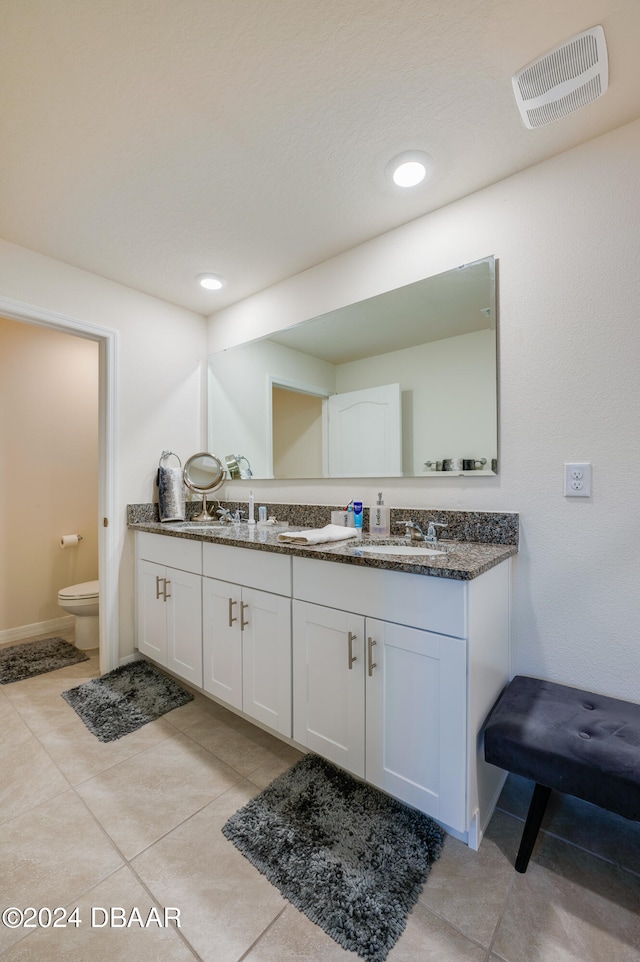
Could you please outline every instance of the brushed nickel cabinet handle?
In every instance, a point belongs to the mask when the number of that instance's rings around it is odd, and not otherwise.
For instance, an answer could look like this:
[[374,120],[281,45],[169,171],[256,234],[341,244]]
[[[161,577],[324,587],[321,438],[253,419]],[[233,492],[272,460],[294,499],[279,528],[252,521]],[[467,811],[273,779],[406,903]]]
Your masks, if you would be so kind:
[[156,575],[156,600],[160,600],[161,594],[160,583],[165,580],[160,577],[161,576]]
[[165,581],[164,582],[163,593],[163,598],[166,603],[167,599],[171,598],[171,594],[167,592],[167,586],[171,585],[171,581],[165,578],[161,580]]
[[249,621],[244,619],[244,613],[245,609],[249,607],[249,603],[241,602],[241,628],[243,631],[245,627],[249,625]]
[[373,673],[373,669],[377,667],[377,664],[373,660],[373,648],[377,643],[372,637],[368,637],[368,675],[371,677]]
[[358,637],[350,631],[348,633],[348,667],[351,671],[354,662],[357,660],[357,657],[353,655],[353,641]]
[[232,628],[233,622],[237,621],[237,617],[233,616],[233,606],[238,603],[230,597],[228,599],[228,626]]

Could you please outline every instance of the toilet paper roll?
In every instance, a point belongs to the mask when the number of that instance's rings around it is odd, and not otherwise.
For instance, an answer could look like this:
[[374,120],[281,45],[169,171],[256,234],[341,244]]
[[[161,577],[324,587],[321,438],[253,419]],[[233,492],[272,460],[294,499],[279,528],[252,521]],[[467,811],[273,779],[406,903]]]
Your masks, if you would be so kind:
[[82,536],[75,534],[69,534],[61,536],[60,541],[60,547],[63,549],[70,547],[77,546],[82,539]]

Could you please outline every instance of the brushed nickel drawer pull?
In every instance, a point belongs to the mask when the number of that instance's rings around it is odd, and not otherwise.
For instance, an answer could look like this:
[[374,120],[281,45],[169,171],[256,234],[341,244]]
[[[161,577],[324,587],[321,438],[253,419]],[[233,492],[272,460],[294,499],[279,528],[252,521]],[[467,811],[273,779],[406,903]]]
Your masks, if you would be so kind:
[[161,591],[160,586],[161,581],[165,581],[160,576],[156,575],[156,600],[160,600],[161,595]]
[[368,675],[371,677],[373,673],[373,669],[377,667],[377,664],[373,660],[373,648],[377,643],[372,637],[368,637]]
[[244,613],[245,609],[249,607],[249,603],[241,602],[241,628],[243,631],[245,627],[249,625],[249,621],[244,619]]
[[163,598],[166,603],[167,599],[171,598],[171,594],[167,592],[167,586],[171,585],[171,581],[165,578],[162,580],[164,581],[163,594]]
[[348,667],[351,671],[354,662],[358,659],[353,654],[353,641],[358,637],[350,631],[348,633]]
[[228,626],[232,628],[233,622],[237,621],[237,617],[233,616],[233,606],[238,603],[230,597],[228,599]]

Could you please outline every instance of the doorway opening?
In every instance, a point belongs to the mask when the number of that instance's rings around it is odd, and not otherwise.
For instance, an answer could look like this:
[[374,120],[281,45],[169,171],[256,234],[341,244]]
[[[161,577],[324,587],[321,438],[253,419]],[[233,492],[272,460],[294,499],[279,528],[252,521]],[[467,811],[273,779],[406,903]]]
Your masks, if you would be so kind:
[[98,434],[98,553],[100,599],[99,611],[100,633],[100,672],[104,673],[118,666],[119,659],[117,565],[116,500],[116,374],[117,332],[20,302],[0,296],[0,314],[11,320],[40,326],[96,341],[99,347],[98,364],[99,375]]

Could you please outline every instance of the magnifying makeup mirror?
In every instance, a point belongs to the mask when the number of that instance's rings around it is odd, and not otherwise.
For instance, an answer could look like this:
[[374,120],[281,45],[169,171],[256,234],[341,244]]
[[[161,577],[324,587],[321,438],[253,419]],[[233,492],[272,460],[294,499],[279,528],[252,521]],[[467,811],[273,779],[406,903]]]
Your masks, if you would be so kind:
[[202,496],[202,512],[191,520],[198,521],[212,521],[212,516],[208,513],[206,503],[208,495],[222,485],[225,479],[225,469],[218,458],[208,452],[200,452],[190,457],[185,463],[183,474],[185,484],[191,491]]

